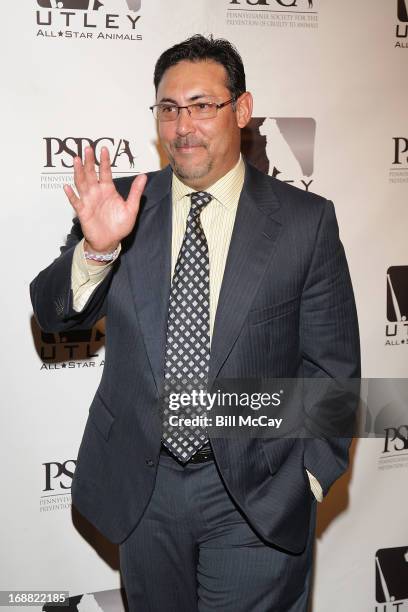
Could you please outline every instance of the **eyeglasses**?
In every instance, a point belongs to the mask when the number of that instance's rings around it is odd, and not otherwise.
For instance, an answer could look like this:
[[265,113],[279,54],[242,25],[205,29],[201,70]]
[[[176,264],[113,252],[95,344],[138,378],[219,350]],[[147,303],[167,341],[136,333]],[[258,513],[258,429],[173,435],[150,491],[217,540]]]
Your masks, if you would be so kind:
[[211,119],[216,117],[218,110],[236,101],[234,98],[232,98],[220,104],[207,102],[201,102],[192,104],[185,106],[179,106],[172,104],[157,104],[149,107],[156,119],[161,122],[174,121],[178,118],[181,109],[186,109],[192,119],[196,120]]

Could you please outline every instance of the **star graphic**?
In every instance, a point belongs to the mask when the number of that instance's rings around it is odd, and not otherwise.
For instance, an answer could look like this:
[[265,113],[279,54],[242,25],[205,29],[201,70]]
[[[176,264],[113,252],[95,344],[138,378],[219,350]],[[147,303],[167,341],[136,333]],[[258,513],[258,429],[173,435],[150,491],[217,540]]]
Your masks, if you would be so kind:
[[61,31],[59,31],[58,34],[60,37],[63,36],[63,32]]
[[64,364],[63,362],[62,367],[62,368],[66,368],[67,367],[65,362]]

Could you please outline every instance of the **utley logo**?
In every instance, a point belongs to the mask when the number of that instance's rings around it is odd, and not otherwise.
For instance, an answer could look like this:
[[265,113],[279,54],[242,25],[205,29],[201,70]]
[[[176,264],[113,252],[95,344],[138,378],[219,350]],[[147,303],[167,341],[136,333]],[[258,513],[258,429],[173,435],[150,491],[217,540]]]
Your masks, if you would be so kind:
[[[43,8],[62,9],[85,10],[97,10],[102,7],[112,5],[111,8],[120,9],[117,2],[113,5],[112,1],[99,2],[99,0],[37,0],[38,5]],[[138,11],[141,7],[141,0],[122,0],[122,4],[126,4],[129,11]]]
[[397,14],[399,21],[404,22],[408,22],[408,9],[406,0],[398,0],[397,13]]
[[376,602],[386,605],[380,607],[376,607],[377,612],[402,612],[407,610],[406,604],[408,597],[408,545],[403,547],[387,548],[377,550],[375,560]]
[[82,361],[83,367],[89,367],[89,362],[86,360],[93,360],[99,356],[98,351],[100,351],[104,344],[105,334],[97,327],[85,330],[72,330],[55,334],[41,331],[41,340],[39,345],[40,351],[40,356],[43,363],[42,369],[52,369],[48,365],[54,364],[54,370],[57,363],[62,367],[75,367],[77,361]]
[[404,345],[408,347],[408,266],[391,266],[387,272],[387,297],[386,301],[387,309],[387,319],[389,323],[386,326],[386,340],[385,344],[389,346],[395,346]]
[[37,0],[36,23],[39,28],[35,35],[47,38],[72,38],[118,40],[142,40],[142,35],[137,32],[141,15],[137,14],[141,8],[141,0],[106,0],[102,1],[96,0]]
[[396,25],[396,38],[395,47],[408,49],[408,0],[397,0],[397,18],[399,22]]
[[387,274],[387,320],[393,322],[408,322],[408,266],[393,266],[388,269]]
[[110,611],[121,612],[125,612],[129,609],[123,605],[126,598],[123,589],[112,589],[110,590],[100,591],[96,592],[72,595],[62,604],[47,604],[42,607],[42,612],[61,612],[61,606],[67,611],[90,612],[106,612]]
[[36,351],[41,360],[40,370],[47,371],[60,371],[64,370],[103,367],[104,363],[104,354],[105,332],[103,319],[93,329],[73,330],[57,333],[42,332],[34,320],[32,329]]
[[313,118],[270,117],[254,117],[242,132],[242,151],[249,161],[260,170],[278,179],[295,185],[308,191],[313,182],[315,133],[317,124]]

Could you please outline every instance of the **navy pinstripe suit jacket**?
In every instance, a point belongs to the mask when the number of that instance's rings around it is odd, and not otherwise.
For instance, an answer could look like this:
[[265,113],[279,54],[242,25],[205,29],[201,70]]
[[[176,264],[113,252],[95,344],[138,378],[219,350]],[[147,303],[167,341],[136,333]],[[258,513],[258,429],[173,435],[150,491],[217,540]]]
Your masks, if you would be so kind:
[[[77,219],[59,258],[39,274],[30,286],[35,315],[42,329],[55,333],[75,328],[88,328],[106,314],[106,355],[103,376],[91,406],[80,449],[72,487],[73,504],[111,541],[118,543],[124,540],[140,519],[153,491],[161,441],[161,425],[158,408],[162,392],[171,260],[171,168],[149,174],[135,229],[123,242],[122,253],[109,275],[92,295],[81,314],[72,309],[71,265],[74,248],[82,236]],[[353,292],[332,203],[265,175],[246,163],[245,180],[238,208],[217,309],[211,348],[209,388],[216,379],[324,377],[343,378],[360,377],[359,335]],[[269,542],[293,553],[301,552],[305,545],[314,498],[310,488],[305,467],[320,481],[324,494],[347,467],[350,439],[298,438],[213,438],[213,450],[226,487],[255,530]],[[116,179],[117,190],[126,198],[132,178]]]

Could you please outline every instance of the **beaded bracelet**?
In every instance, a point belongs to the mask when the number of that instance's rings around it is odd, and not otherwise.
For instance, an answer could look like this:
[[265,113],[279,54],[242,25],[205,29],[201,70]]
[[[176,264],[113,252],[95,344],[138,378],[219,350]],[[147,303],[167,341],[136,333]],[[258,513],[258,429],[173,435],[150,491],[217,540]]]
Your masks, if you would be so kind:
[[84,255],[87,260],[91,260],[103,263],[109,262],[113,261],[116,257],[119,251],[119,247],[117,247],[113,252],[107,253],[91,253],[87,251],[84,251]]

